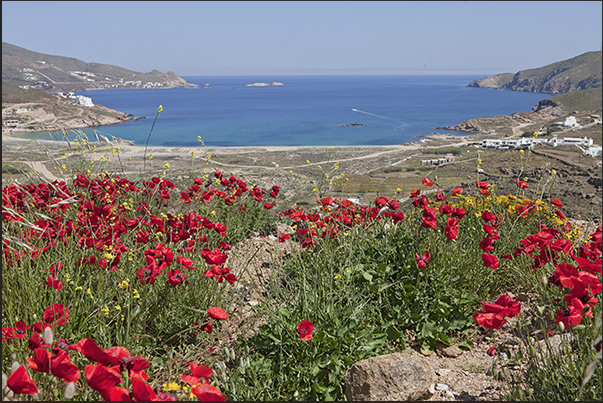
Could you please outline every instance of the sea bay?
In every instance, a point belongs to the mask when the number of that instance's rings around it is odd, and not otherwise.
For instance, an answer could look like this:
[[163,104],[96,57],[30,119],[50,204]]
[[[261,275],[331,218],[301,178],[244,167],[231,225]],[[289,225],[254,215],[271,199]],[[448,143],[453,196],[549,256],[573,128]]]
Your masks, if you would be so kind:
[[[110,108],[146,118],[117,125],[94,128],[99,133],[129,140],[138,145],[144,145],[151,130],[159,104],[163,108],[153,128],[148,144],[156,146],[199,146],[198,135],[207,146],[349,146],[401,144],[418,140],[417,136],[440,132],[464,134],[434,129],[440,126],[454,125],[470,118],[503,115],[529,111],[541,100],[551,96],[546,94],[466,87],[468,83],[482,76],[456,75],[416,75],[406,76],[182,76],[189,82],[202,85],[198,88],[96,90],[76,93],[92,98],[93,102]],[[258,82],[281,82],[282,86],[249,87],[245,85]],[[90,139],[94,138],[93,129],[84,129]]]

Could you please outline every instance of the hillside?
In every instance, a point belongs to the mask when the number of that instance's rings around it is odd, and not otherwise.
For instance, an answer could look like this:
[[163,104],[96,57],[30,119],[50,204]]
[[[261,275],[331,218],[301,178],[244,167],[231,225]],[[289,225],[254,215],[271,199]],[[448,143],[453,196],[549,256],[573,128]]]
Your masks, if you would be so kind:
[[580,90],[557,95],[540,101],[531,111],[536,112],[554,117],[567,115],[572,112],[591,111],[601,109],[603,104],[602,91],[600,87],[590,89]]
[[469,87],[492,88],[499,88],[516,91],[523,91],[556,94],[560,94],[569,92],[601,87],[602,81],[602,51],[594,51],[585,53],[570,59],[550,64],[542,67],[520,71],[515,74],[505,73],[486,77],[481,79],[475,80],[468,84]]
[[155,70],[147,73],[137,72],[113,65],[98,63],[88,63],[75,58],[44,54],[31,51],[8,43],[2,42],[2,81],[26,89],[39,89],[49,92],[83,91],[92,89],[117,88],[162,88],[185,87],[198,87],[197,85],[189,83],[172,72],[165,73]]

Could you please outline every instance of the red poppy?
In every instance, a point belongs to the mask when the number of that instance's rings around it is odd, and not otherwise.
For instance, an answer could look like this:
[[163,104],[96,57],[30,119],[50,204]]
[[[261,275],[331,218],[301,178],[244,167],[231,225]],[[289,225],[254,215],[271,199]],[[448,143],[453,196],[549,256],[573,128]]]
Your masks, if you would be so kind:
[[209,367],[204,365],[199,365],[193,362],[189,362],[191,373],[189,374],[185,374],[181,375],[181,380],[191,385],[195,385],[200,383],[202,377],[206,380],[214,376],[213,370]]
[[560,310],[557,312],[556,319],[557,319],[553,324],[563,323],[566,328],[577,326],[581,322],[584,308],[584,304],[582,302],[579,298],[573,298],[568,304],[568,308],[565,310]]
[[451,217],[447,217],[447,222],[445,228],[445,233],[446,237],[450,240],[454,240],[457,238],[458,234],[458,230],[459,222],[455,219]]
[[425,216],[421,218],[422,222],[422,226],[426,228],[430,227],[431,228],[437,231],[437,220],[432,218],[432,217],[427,216],[426,218]]
[[415,198],[419,196],[420,194],[420,190],[419,190],[415,188],[416,189],[412,189],[410,193],[410,198]]
[[393,220],[394,224],[398,223],[399,222],[403,222],[405,217],[402,211],[399,212],[392,212],[391,217]]
[[376,198],[375,203],[376,206],[380,208],[386,206],[388,203],[388,199],[385,197],[381,196],[381,197]]
[[442,214],[450,215],[452,213],[453,209],[450,205],[446,204],[442,204],[441,206],[440,204],[438,211]]
[[13,325],[11,329],[13,334],[13,338],[23,338],[27,337],[25,332],[30,329],[30,326],[25,323],[26,322],[20,321],[16,321]]
[[553,212],[562,220],[565,220],[566,218],[566,217],[563,212],[559,209],[557,209]]
[[153,389],[144,381],[137,378],[132,378],[132,394],[136,400],[141,401],[149,401],[158,400],[157,395]]
[[462,194],[463,191],[462,187],[459,187],[452,189],[452,194],[453,198],[455,196],[459,196],[457,195]]
[[495,240],[491,237],[490,236],[486,236],[480,243],[479,245],[481,249],[485,252],[487,252],[491,251],[495,249],[493,245]]
[[64,284],[60,281],[51,276],[50,276],[45,280],[45,284],[57,290],[61,290],[63,285]]
[[52,306],[47,307],[44,311],[43,318],[46,323],[52,324],[57,327],[62,325],[66,322],[69,317],[70,313],[69,308],[64,307],[62,303],[57,303]]
[[93,339],[89,338],[85,338],[80,340],[77,344],[69,347],[70,350],[76,350],[83,354],[87,358],[92,361],[105,365],[112,366],[118,365],[122,362],[120,359],[109,354],[105,351],[101,349]]
[[26,361],[29,367],[34,371],[43,372],[47,373],[50,372],[51,354],[50,352],[43,348],[37,348],[34,350],[34,354],[33,358],[27,358]]
[[291,237],[289,236],[291,235],[284,233],[280,233],[278,237],[278,242],[284,242]]
[[225,401],[226,399],[222,394],[219,389],[207,383],[200,383],[195,385],[191,390],[194,395],[201,401]]
[[329,206],[333,205],[334,201],[334,200],[331,196],[323,198],[318,201],[323,207],[328,206]]
[[71,362],[70,357],[66,351],[62,350],[58,350],[56,354],[51,357],[51,373],[56,377],[60,379],[66,383],[74,382],[75,383],[79,380],[81,376],[81,372],[78,366]]
[[525,181],[522,181],[518,178],[516,178],[516,186],[521,189],[525,189],[530,187],[529,186]]
[[489,211],[484,211],[481,216],[482,219],[487,222],[491,221],[495,221],[497,217],[496,216],[495,214]]
[[268,210],[273,208],[274,206],[274,204],[269,203],[265,203],[264,206],[265,209],[269,209]]
[[214,319],[220,320],[224,320],[228,318],[228,313],[222,309],[218,307],[209,307],[207,311],[208,316]]
[[495,346],[491,346],[487,351],[487,354],[491,356],[492,356],[496,355],[496,348]]
[[521,304],[516,297],[512,297],[507,293],[498,296],[492,303],[488,303],[482,300],[482,310],[485,312],[473,313],[473,318],[476,323],[484,328],[493,329],[501,329],[506,322],[505,318],[517,316],[521,308]]
[[25,366],[23,364],[8,377],[7,386],[16,394],[36,394],[38,391],[37,385],[33,380],[27,373]]
[[475,181],[476,185],[479,189],[486,190],[490,184],[486,182],[481,182]]
[[443,195],[441,191],[442,190],[437,190],[436,196],[436,200],[442,202],[446,200],[446,196]]
[[428,186],[426,187],[430,187],[433,186],[434,182],[425,177],[422,180],[423,185]]
[[168,279],[168,283],[171,285],[175,286],[182,283],[185,279],[185,275],[183,274],[182,273],[182,269],[173,270],[173,269],[167,272]]
[[419,253],[415,253],[416,261],[418,267],[421,268],[425,268],[427,263],[429,262],[431,257],[430,253],[427,251],[422,255],[417,254]]
[[484,253],[483,252],[482,257],[483,262],[486,267],[491,267],[493,270],[498,268],[499,266],[499,262],[497,257],[488,253]]
[[451,216],[459,219],[459,220],[463,218],[466,214],[466,210],[464,208],[460,207],[457,207],[453,209],[451,213]]
[[400,208],[398,200],[393,199],[388,202],[388,206],[393,210],[396,210]]
[[494,227],[487,224],[483,224],[483,229],[492,239],[496,240],[500,239],[500,237],[497,231]]
[[313,323],[308,320],[303,320],[299,323],[298,327],[298,331],[300,339],[306,341],[311,340],[313,337],[312,332],[315,327]]
[[558,199],[555,198],[551,199],[551,204],[552,204],[560,208],[563,207],[563,203]]
[[105,400],[108,400],[108,391],[122,381],[121,374],[119,366],[108,367],[98,362],[96,365],[85,365],[85,375],[88,385],[93,389],[97,390]]
[[270,192],[270,196],[274,198],[276,198],[278,195],[280,190],[278,186],[274,185],[273,187],[272,185],[272,191]]

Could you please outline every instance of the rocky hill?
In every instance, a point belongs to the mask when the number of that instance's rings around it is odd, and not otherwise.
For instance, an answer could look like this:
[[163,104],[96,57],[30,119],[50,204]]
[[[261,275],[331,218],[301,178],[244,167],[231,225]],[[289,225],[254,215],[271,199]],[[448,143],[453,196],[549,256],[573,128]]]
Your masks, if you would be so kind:
[[556,94],[560,94],[569,92],[601,87],[602,83],[602,51],[594,51],[585,53],[570,59],[550,64],[539,68],[523,70],[514,74],[506,73],[495,75],[472,81],[468,86],[470,87],[499,88],[516,91],[523,91]]
[[146,73],[137,72],[113,65],[98,63],[88,63],[75,58],[44,54],[31,51],[8,43],[2,42],[2,82],[26,89],[39,89],[49,92],[83,91],[92,89],[147,88],[199,87],[198,85],[189,83],[171,71],[166,73],[156,70]]

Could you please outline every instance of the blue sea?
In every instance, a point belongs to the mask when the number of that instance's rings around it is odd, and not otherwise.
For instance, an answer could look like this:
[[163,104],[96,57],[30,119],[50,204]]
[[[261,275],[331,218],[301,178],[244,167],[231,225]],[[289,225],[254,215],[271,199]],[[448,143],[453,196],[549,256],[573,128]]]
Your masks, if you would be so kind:
[[[164,107],[155,124],[148,144],[154,146],[199,146],[198,135],[207,146],[339,146],[390,145],[418,141],[417,136],[439,133],[464,134],[435,128],[443,126],[453,126],[469,118],[503,115],[529,111],[541,100],[552,96],[548,94],[466,87],[469,82],[482,76],[456,75],[405,75],[396,76],[183,76],[188,82],[202,85],[209,84],[212,88],[201,88],[93,90],[79,93],[106,107],[146,118],[122,124],[95,128],[97,132],[129,140],[139,145],[144,145],[150,132],[159,104]],[[284,86],[248,87],[251,82],[282,82]],[[91,129],[86,129],[90,140],[94,139]]]

